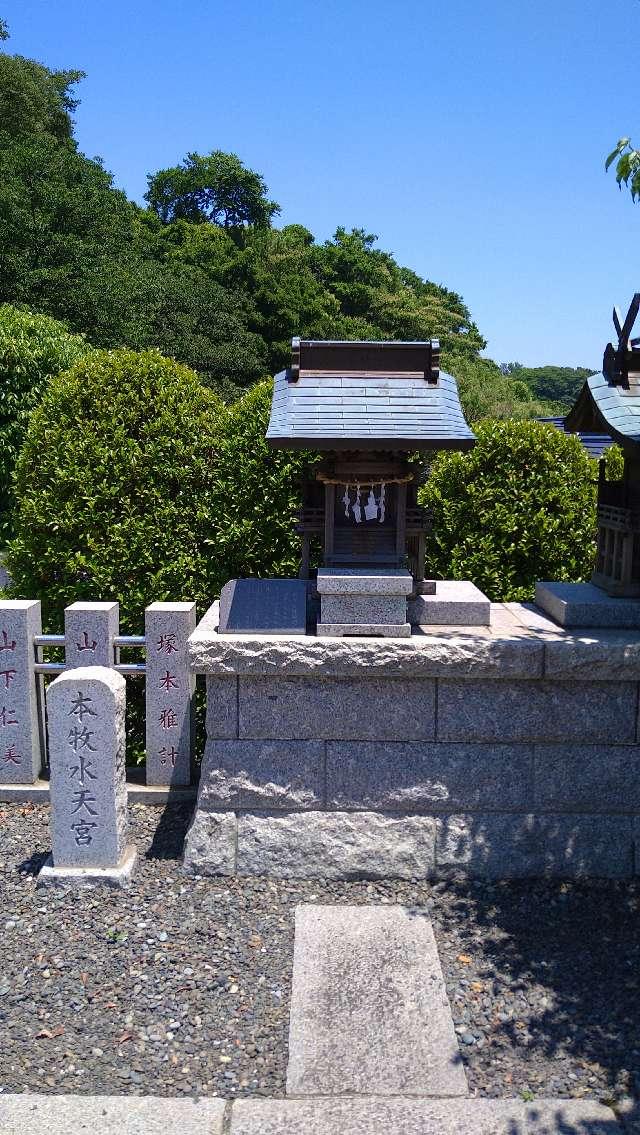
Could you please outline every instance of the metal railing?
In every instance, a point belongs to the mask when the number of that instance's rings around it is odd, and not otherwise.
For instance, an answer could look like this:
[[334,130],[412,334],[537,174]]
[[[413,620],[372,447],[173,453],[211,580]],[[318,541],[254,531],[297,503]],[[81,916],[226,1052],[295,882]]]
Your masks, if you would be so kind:
[[[55,662],[45,661],[43,657],[43,651],[48,648],[65,648],[65,636],[54,634],[35,635],[33,640],[35,649],[36,658],[34,670],[36,674],[56,676],[64,672],[66,668],[65,662]],[[121,647],[130,648],[146,648],[146,635],[119,635],[114,638],[114,669],[124,675],[137,676],[146,674],[146,663],[122,663],[120,657],[120,651]]]

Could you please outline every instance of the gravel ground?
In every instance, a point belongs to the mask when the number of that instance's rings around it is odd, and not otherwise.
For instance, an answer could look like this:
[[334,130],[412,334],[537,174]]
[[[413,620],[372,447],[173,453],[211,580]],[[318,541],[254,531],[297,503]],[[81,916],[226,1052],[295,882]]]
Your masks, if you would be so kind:
[[127,892],[35,890],[35,876],[49,849],[48,808],[37,805],[0,805],[0,1091],[248,1096],[284,1094],[295,905],[302,902],[397,903],[430,909],[472,1095],[579,1096],[610,1100],[640,1093],[638,890],[633,884],[510,883],[492,886],[454,879],[444,884],[195,879],[182,875],[179,858],[190,809],[132,807],[133,833],[141,858],[133,885]]

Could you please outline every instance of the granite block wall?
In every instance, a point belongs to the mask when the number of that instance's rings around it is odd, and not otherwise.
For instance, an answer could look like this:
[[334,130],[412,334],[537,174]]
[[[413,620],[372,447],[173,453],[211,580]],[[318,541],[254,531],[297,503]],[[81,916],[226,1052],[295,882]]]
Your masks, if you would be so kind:
[[640,632],[590,633],[589,638],[567,633],[528,609],[506,604],[494,611],[491,628],[435,633],[407,640],[251,639],[217,642],[206,625],[194,635],[193,667],[207,674],[207,739],[195,818],[186,843],[185,866],[196,873],[326,877],[423,877],[458,872],[491,877],[543,876],[625,878],[640,873],[640,738],[637,730],[640,683]]

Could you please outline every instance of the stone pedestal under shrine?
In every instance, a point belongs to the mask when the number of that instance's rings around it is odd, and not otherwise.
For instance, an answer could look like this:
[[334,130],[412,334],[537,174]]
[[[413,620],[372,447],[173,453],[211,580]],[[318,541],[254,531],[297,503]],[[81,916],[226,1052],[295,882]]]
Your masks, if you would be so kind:
[[637,715],[640,675],[640,631],[568,632],[531,605],[494,604],[490,626],[434,626],[415,629],[410,638],[320,637],[313,635],[217,634],[217,604],[211,608],[189,640],[191,667],[207,679],[207,737],[196,812],[185,845],[185,866],[190,873],[340,878],[373,877],[423,878],[455,871],[490,877],[557,875],[623,878],[640,872],[640,750]]

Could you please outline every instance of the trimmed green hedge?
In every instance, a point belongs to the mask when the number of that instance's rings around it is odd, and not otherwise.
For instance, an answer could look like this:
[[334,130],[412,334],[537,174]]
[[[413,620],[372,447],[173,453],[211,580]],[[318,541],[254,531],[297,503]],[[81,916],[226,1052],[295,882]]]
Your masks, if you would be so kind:
[[39,407],[34,411],[15,474],[19,504],[16,526],[17,533],[8,550],[7,566],[14,583],[12,593],[42,600],[46,625],[51,629],[60,627],[64,606],[75,600],[120,600],[122,630],[139,633],[143,626],[145,604],[158,600],[197,600],[201,611],[214,593],[221,573],[208,548],[215,508],[217,452],[225,409],[216,395],[202,385],[194,372],[154,351],[93,351],[51,382]]
[[0,307],[0,435],[2,439],[0,450],[0,547],[11,537],[15,502],[12,480],[15,466],[25,435],[31,411],[39,403],[48,379],[65,370],[91,349],[82,336],[71,334],[63,324],[47,316],[34,314],[3,303]]
[[211,517],[211,533],[207,540],[207,547],[216,564],[217,593],[228,579],[243,576],[297,576],[300,556],[300,541],[294,530],[297,512],[300,506],[302,480],[319,455],[271,448],[265,439],[269,419],[273,382],[267,381],[256,385],[230,407],[220,426],[217,461],[214,508]]
[[441,452],[433,462],[430,477],[421,491],[421,501],[433,511],[434,530],[427,547],[427,572],[439,578],[470,579],[494,601],[532,599],[536,580],[587,580],[592,572],[595,552],[595,509],[597,467],[576,437],[564,434],[551,426],[531,421],[485,421],[473,426],[478,444],[468,453]]

